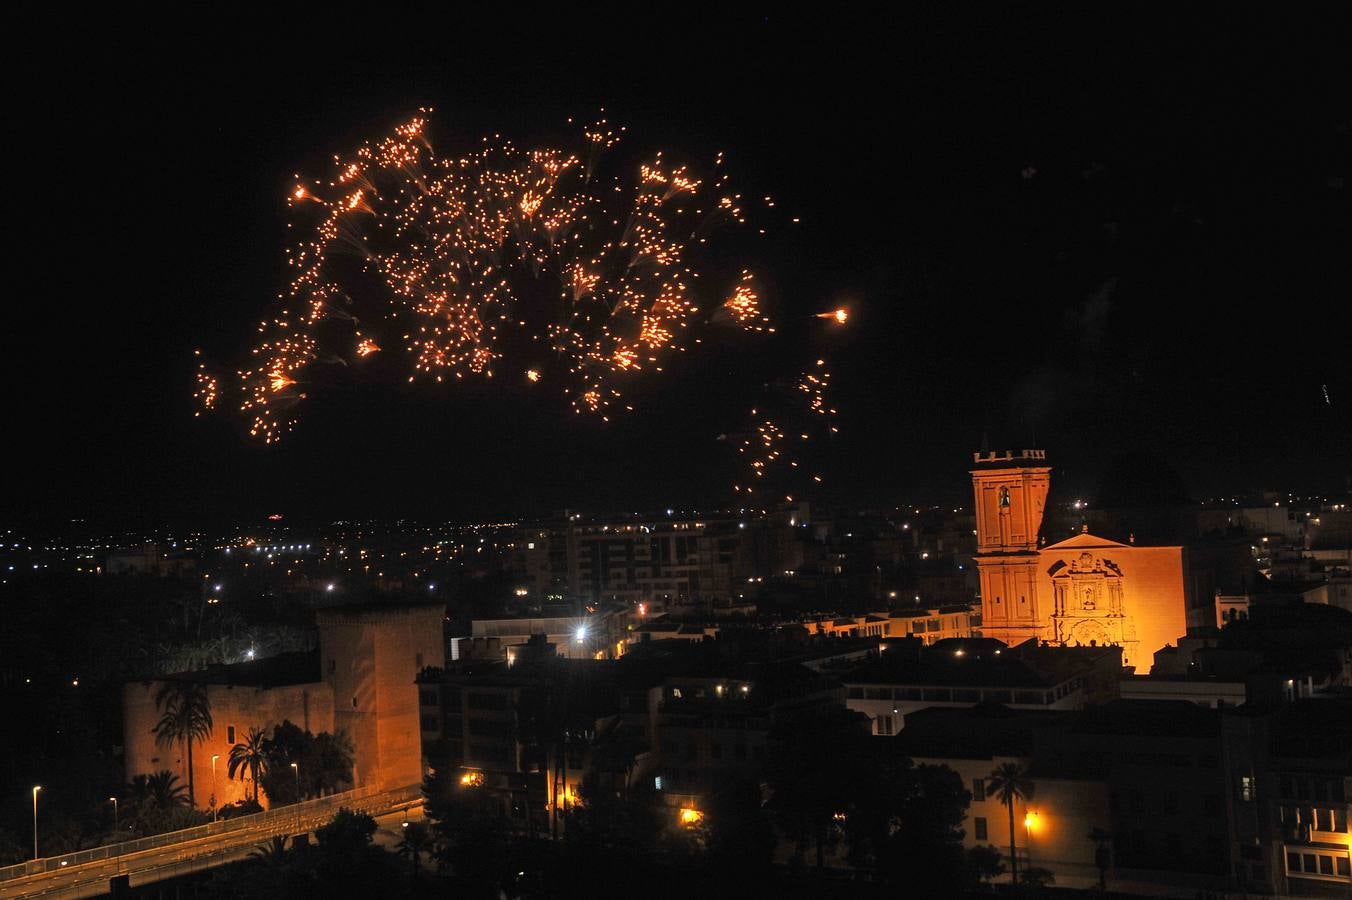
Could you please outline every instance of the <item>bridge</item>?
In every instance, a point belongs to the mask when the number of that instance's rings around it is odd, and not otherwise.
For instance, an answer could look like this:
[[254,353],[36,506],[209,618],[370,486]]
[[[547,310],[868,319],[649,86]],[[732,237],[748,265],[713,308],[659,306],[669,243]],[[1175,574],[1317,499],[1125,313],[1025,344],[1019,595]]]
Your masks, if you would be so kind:
[[306,834],[330,821],[341,807],[379,817],[400,813],[423,804],[420,784],[384,791],[370,786],[191,828],[0,868],[0,897],[85,898],[110,894],[110,880],[122,874],[134,888],[244,859],[255,849],[273,837]]

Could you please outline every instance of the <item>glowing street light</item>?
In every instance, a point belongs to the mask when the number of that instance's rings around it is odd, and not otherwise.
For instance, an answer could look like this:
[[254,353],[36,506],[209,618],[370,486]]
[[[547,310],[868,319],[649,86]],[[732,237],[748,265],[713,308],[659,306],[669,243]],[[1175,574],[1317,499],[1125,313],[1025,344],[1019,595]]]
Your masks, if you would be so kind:
[[213,822],[217,821],[218,805],[216,795],[217,788],[216,767],[217,760],[219,759],[219,753],[211,756],[212,774],[212,790],[211,801],[213,817]]
[[118,801],[115,796],[111,796],[107,799],[113,804],[114,810],[114,830],[118,831]]
[[41,786],[35,786],[32,788],[33,810],[33,834],[34,848],[33,857],[36,861],[38,857],[38,843],[37,820],[37,794],[41,790]]

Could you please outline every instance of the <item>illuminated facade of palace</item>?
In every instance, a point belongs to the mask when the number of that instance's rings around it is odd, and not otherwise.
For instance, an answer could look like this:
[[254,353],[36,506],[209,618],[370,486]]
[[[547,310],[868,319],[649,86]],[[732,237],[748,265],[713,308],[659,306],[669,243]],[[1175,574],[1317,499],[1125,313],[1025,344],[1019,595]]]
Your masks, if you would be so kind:
[[974,454],[973,480],[978,548],[975,557],[981,584],[983,634],[1014,646],[1030,638],[1060,646],[1122,646],[1123,664],[1147,671],[1155,651],[1185,635],[1187,600],[1182,546],[1147,547],[1119,543],[1084,532],[1055,544],[1044,546],[1039,536],[1052,472],[1041,449]]

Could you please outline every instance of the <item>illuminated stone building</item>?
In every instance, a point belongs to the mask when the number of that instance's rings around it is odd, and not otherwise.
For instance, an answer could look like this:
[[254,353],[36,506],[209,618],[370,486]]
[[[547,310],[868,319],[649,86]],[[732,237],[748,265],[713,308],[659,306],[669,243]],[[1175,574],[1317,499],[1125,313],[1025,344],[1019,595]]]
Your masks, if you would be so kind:
[[981,586],[983,634],[1013,646],[1030,638],[1060,646],[1122,646],[1125,666],[1147,666],[1155,651],[1186,634],[1188,602],[1184,574],[1184,550],[1181,546],[1149,547],[1124,544],[1084,533],[1046,547],[1040,536],[1051,473],[1043,450],[974,454],[973,480],[978,549],[975,558]]
[[205,685],[214,725],[209,737],[192,745],[196,806],[207,808],[213,795],[212,759],[215,755],[214,795],[218,806],[244,799],[244,784],[225,777],[230,750],[254,728],[269,731],[285,720],[314,733],[345,730],[354,742],[354,784],[390,788],[416,784],[422,779],[418,699],[415,678],[423,667],[444,665],[443,605],[383,605],[324,609],[316,613],[320,635],[318,653],[295,653],[126,684],[123,689],[124,757],[126,779],[167,769],[187,784],[187,763],[182,746],[159,747],[152,732],[161,717],[153,698],[168,681],[192,681]]

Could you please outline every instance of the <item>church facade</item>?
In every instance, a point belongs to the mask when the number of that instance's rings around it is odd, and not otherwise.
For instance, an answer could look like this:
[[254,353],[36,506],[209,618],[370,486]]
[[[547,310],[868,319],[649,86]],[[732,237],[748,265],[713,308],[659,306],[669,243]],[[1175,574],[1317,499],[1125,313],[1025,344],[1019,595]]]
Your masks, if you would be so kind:
[[1108,540],[1085,532],[1055,544],[1045,545],[1040,534],[1051,475],[1044,450],[1023,450],[974,454],[972,471],[977,538],[976,563],[980,579],[984,634],[1012,646],[1031,638],[1057,646],[1122,646],[1125,665],[1147,672],[1155,651],[1185,635],[1187,602],[1184,573],[1184,549],[1180,546],[1145,547]]

